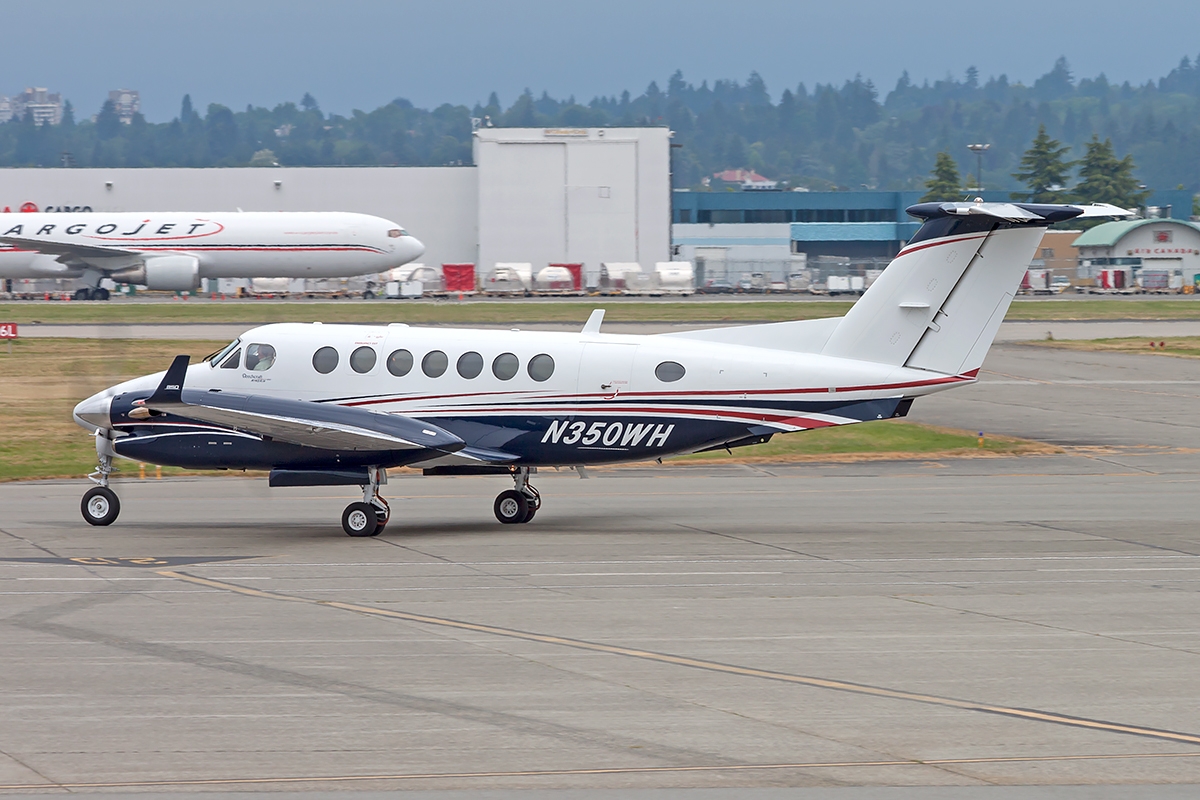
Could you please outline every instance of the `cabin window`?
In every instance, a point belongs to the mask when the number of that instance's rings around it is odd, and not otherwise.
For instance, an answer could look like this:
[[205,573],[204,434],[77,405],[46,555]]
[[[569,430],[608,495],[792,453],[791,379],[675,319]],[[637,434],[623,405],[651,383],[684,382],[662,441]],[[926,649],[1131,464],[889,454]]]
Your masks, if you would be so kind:
[[405,349],[398,349],[390,354],[387,359],[386,364],[388,370],[393,376],[400,377],[407,375],[411,371],[414,361],[411,352]]
[[276,354],[275,348],[268,344],[255,343],[247,346],[245,368],[250,371],[265,371],[271,368],[275,362]]
[[527,371],[530,377],[539,382],[543,382],[549,379],[552,375],[554,371],[554,360],[550,355],[544,354],[540,354],[533,357],[530,361],[527,367]]
[[517,373],[519,369],[519,360],[513,353],[503,353],[495,358],[493,362],[492,369],[493,373],[498,379],[506,381],[512,379]]
[[434,378],[439,377],[446,372],[448,365],[448,356],[443,352],[435,349],[424,356],[422,363],[422,371],[429,377]]
[[456,368],[460,376],[467,379],[477,378],[482,371],[484,363],[483,357],[477,352],[466,352],[458,359]]
[[362,374],[368,373],[375,365],[377,358],[377,354],[373,348],[366,346],[362,346],[355,349],[352,353],[349,360],[352,369],[356,372]]
[[312,361],[315,370],[322,374],[329,374],[337,367],[339,359],[338,352],[332,347],[327,346],[319,349],[315,352]]
[[241,355],[241,350],[239,347],[221,363],[221,369],[238,369]]
[[666,382],[674,382],[680,380],[685,374],[685,369],[681,364],[671,361],[666,361],[661,363],[656,367],[655,372],[656,377],[661,381]]

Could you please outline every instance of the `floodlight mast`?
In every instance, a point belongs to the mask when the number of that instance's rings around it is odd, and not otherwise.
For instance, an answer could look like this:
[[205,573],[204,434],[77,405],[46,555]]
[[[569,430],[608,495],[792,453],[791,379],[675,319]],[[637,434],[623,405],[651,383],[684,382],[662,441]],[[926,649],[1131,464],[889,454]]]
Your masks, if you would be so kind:
[[968,149],[976,153],[977,157],[976,187],[972,190],[982,193],[984,188],[982,178],[982,154],[990,148],[990,143],[973,143],[968,145]]

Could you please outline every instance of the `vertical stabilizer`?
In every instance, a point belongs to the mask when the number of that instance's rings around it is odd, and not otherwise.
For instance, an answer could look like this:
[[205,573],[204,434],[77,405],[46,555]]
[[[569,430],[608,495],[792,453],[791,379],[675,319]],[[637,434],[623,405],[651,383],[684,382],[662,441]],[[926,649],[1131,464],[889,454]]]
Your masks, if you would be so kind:
[[922,204],[908,208],[909,213],[926,221],[880,277],[838,324],[823,348],[823,354],[898,366],[907,366],[950,374],[962,374],[980,367],[1046,229],[1052,223],[1080,216],[1120,215],[1128,213],[1108,206],[1103,209],[1066,205],[975,203]]

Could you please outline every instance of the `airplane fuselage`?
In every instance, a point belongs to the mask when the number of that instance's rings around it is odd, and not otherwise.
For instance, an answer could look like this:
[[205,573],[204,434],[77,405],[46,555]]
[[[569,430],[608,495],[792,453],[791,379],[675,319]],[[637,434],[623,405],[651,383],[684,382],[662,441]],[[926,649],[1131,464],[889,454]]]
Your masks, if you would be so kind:
[[95,212],[87,213],[0,213],[0,238],[27,240],[21,243],[0,242],[0,278],[75,278],[90,270],[104,274],[129,269],[159,256],[190,256],[198,260],[199,278],[245,278],[268,277],[299,278],[346,277],[384,271],[411,261],[425,251],[422,243],[395,223],[372,215],[341,212]]
[[[457,436],[472,450],[503,455],[503,463],[528,466],[598,464],[659,457],[788,432],[905,415],[909,398],[973,380],[973,376],[952,376],[818,355],[657,336],[418,328],[403,325],[375,326],[276,324],[250,330],[223,356],[188,368],[187,388],[227,396],[275,397],[338,405],[421,420]],[[326,467],[366,464],[389,466],[414,463],[414,453],[379,454],[329,451],[317,465],[310,449],[171,416],[137,420],[127,416],[159,383],[161,373],[113,388],[109,418],[117,454],[141,461],[197,468],[285,468],[295,464]],[[249,354],[264,352],[264,344],[274,355],[267,370],[251,363]]]

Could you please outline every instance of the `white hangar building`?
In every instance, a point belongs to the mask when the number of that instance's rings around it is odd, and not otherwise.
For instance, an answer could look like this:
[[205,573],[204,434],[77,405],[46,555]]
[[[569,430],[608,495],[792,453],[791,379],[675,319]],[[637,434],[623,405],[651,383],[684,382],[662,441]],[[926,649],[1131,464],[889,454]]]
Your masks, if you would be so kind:
[[473,167],[185,168],[124,168],[120,169],[22,168],[0,170],[0,209],[32,204],[42,211],[211,211],[241,209],[247,211],[346,211],[372,214],[396,221],[427,245],[424,264],[475,262],[481,274],[498,261],[532,262],[535,269],[548,263],[582,263],[594,270],[603,262],[639,262],[645,265],[671,260],[669,130],[665,128],[486,128],[475,131]]
[[1185,284],[1193,285],[1200,272],[1200,225],[1185,220],[1158,218],[1108,222],[1084,232],[1072,244],[1078,251],[1081,266],[1096,269],[1112,266],[1129,266],[1147,269],[1172,271],[1181,274]]

